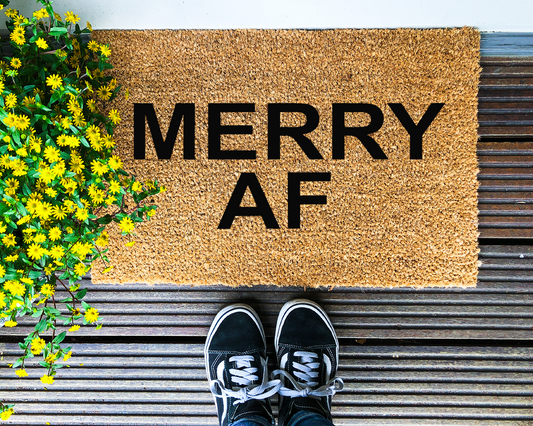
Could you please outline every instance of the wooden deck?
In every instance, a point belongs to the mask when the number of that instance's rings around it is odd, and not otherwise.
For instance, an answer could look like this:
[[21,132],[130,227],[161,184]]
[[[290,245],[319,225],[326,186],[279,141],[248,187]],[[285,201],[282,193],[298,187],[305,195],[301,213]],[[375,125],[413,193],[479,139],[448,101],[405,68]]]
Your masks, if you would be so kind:
[[72,340],[75,355],[59,373],[55,384],[44,388],[38,378],[42,369],[28,367],[29,378],[20,379],[4,365],[21,353],[16,342],[33,327],[31,321],[21,319],[16,329],[0,329],[0,351],[4,357],[0,369],[0,399],[16,403],[17,414],[5,424],[35,425],[119,425],[217,425],[215,410],[205,377],[202,349],[205,335],[216,312],[228,303],[243,302],[251,304],[263,318],[269,342],[281,304],[297,296],[319,301],[329,313],[341,340],[340,376],[345,378],[346,389],[334,397],[334,416],[336,425],[533,425],[533,205],[533,36],[486,34],[482,46],[482,75],[479,98],[479,192],[481,265],[477,289],[336,289],[329,291],[268,287],[245,288],[172,286],[93,286],[88,279],[82,284],[90,288],[88,298],[106,320],[103,328],[96,332],[93,327],[82,328]]

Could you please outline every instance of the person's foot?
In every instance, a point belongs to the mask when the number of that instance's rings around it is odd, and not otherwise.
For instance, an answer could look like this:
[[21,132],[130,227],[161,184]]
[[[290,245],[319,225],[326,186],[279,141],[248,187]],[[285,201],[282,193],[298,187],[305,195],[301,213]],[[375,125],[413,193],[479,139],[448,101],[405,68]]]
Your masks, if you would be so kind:
[[281,376],[282,386],[279,392],[279,426],[285,426],[296,413],[302,411],[311,411],[319,414],[331,421],[331,399],[336,392],[343,389],[343,380],[336,377],[338,363],[339,343],[333,327],[327,315],[319,305],[309,300],[298,299],[286,303],[281,310],[277,322],[275,336],[275,346],[279,369],[272,372],[273,376]]
[[274,423],[269,397],[277,393],[280,386],[280,380],[267,381],[268,376],[267,367],[265,335],[262,325],[255,311],[250,306],[240,304],[226,307],[219,312],[213,322],[208,333],[204,350],[207,376],[217,407],[219,421],[221,426],[226,426],[241,419],[257,416],[267,419],[270,424]]

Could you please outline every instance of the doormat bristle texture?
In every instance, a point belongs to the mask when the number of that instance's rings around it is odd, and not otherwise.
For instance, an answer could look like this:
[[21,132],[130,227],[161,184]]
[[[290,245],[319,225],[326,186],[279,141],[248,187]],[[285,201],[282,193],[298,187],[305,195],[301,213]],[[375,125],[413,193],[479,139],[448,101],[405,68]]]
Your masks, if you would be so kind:
[[[302,286],[309,287],[357,286],[380,287],[476,286],[478,269],[477,166],[477,98],[479,78],[479,31],[469,28],[450,29],[344,30],[115,30],[94,32],[95,40],[111,44],[115,78],[129,90],[129,99],[119,99],[112,105],[122,113],[122,121],[116,132],[117,150],[127,169],[141,179],[156,179],[168,189],[153,200],[160,207],[154,219],[138,227],[133,248],[123,245],[128,240],[114,229],[108,256],[116,268],[102,275],[103,265],[93,267],[94,283],[151,283]],[[190,110],[184,110],[177,135],[171,159],[159,159],[152,136],[154,129],[149,126],[149,110],[152,106],[164,141],[177,104],[194,104],[194,160],[185,154],[185,133],[192,131]],[[145,159],[135,159],[134,111],[145,113]],[[255,158],[234,159],[237,152],[254,153]]]

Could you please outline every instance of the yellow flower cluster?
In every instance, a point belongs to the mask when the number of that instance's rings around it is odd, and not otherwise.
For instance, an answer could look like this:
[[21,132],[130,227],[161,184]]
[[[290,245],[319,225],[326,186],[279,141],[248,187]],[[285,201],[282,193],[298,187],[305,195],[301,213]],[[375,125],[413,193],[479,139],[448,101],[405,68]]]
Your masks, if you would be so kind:
[[33,355],[39,355],[42,351],[46,345],[46,342],[41,338],[37,337],[32,340],[30,345],[30,349]]
[[3,288],[10,293],[15,296],[23,296],[26,292],[26,286],[19,281],[15,280],[9,280],[4,283]]

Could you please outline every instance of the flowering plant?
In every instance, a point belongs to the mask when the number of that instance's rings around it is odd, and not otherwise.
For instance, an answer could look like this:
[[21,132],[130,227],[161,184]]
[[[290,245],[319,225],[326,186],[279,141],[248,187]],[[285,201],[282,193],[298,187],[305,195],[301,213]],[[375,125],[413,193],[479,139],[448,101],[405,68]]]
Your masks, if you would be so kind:
[[[130,235],[136,224],[153,216],[156,206],[147,204],[147,198],[164,190],[155,182],[140,182],[123,170],[121,158],[113,154],[114,143],[113,131],[120,121],[119,111],[109,108],[109,102],[122,93],[121,85],[105,72],[113,67],[109,64],[110,47],[87,39],[91,29],[89,22],[84,30],[78,25],[79,17],[72,12],[67,12],[64,19],[53,11],[51,0],[39,0],[43,7],[28,18],[13,9],[7,9],[9,40],[3,43],[0,65],[0,308],[0,326],[15,327],[19,316],[29,315],[37,320],[33,331],[19,344],[24,354],[12,365],[19,377],[26,376],[25,359],[41,355],[40,365],[47,370],[40,380],[46,384],[52,384],[57,371],[71,355],[71,348],[63,345],[67,331],[57,332],[58,321],[72,333],[81,327],[76,321],[101,327],[99,312],[83,300],[88,289],[80,289],[78,282],[94,261],[103,261],[109,269],[106,253],[109,236],[105,228],[113,222],[117,223],[123,235]],[[0,419],[5,420],[14,412],[13,405],[0,403]],[[55,295],[56,288],[66,292],[68,297],[58,300]],[[9,0],[0,0],[0,9],[9,4]]]

